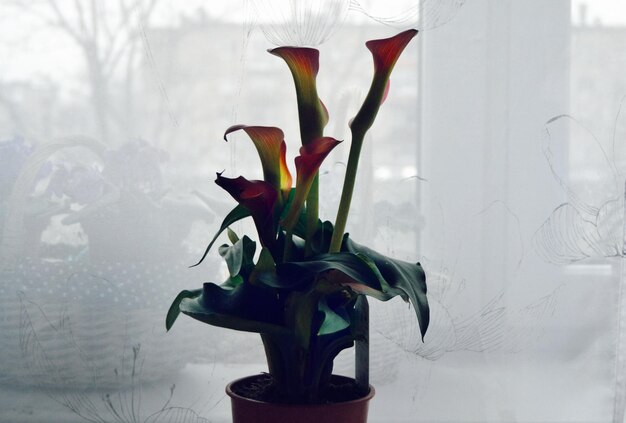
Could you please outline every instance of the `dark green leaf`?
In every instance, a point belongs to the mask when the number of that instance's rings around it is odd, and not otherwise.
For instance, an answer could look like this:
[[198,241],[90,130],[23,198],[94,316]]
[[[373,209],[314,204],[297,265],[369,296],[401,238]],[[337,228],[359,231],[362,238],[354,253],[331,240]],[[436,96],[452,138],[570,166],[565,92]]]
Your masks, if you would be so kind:
[[[265,247],[263,247],[259,256],[258,262],[254,268],[249,277],[250,283],[257,283],[257,281],[263,282],[265,280],[272,280],[276,279],[276,265],[272,256],[269,250]],[[274,286],[274,283],[265,284],[269,286]],[[258,277],[264,275],[260,279]]]
[[182,300],[179,310],[197,320],[213,325],[243,331],[263,333],[280,333],[289,334],[288,330],[282,326],[282,317],[283,305],[272,291],[246,283],[241,284],[232,289],[225,289],[212,283],[205,283],[200,296]]
[[232,277],[239,275],[241,269],[243,253],[242,252],[243,247],[241,241],[231,246],[224,244],[219,247],[218,251],[226,263],[229,271],[229,275]]
[[342,252],[338,253],[317,255],[306,261],[286,263],[279,267],[278,271],[283,287],[289,287],[296,286],[304,281],[313,279],[317,275],[321,273],[336,270],[347,276],[351,279],[367,286],[374,290],[382,292],[383,288],[377,275],[363,259],[359,255],[347,252]]
[[205,258],[209,252],[211,248],[221,233],[227,228],[234,223],[242,219],[250,216],[250,211],[241,205],[237,205],[224,219],[218,231],[213,238],[207,247],[203,255],[199,261],[195,264],[190,267],[194,267],[200,264]]
[[202,293],[202,289],[191,290],[193,291],[185,290],[181,291],[173,302],[168,311],[166,318],[166,330],[169,331],[173,325],[177,318],[180,313],[180,304],[184,299],[189,298],[193,298],[198,297]]
[[373,297],[382,301],[386,301],[396,296],[400,296],[406,301],[410,301],[414,307],[419,324],[422,338],[426,332],[429,322],[429,308],[426,293],[426,284],[424,271],[419,263],[415,264],[389,258],[368,248],[356,244],[346,236],[344,240],[344,251],[338,253],[317,255],[307,261],[286,263],[279,267],[280,285],[287,288],[295,287],[307,280],[311,280],[320,273],[334,271],[339,273],[329,273],[327,277],[338,283],[352,288],[355,292]]
[[324,319],[318,331],[317,335],[326,335],[338,332],[350,326],[350,319],[345,309],[341,307],[336,310],[331,309],[323,297],[318,304],[318,310],[324,314]]
[[219,253],[224,259],[228,267],[230,276],[234,277],[242,272],[242,269],[246,269],[246,276],[254,265],[253,260],[256,247],[256,243],[246,236],[242,237],[244,238],[238,240],[234,245],[230,246],[225,244],[219,247]]
[[276,266],[273,258],[270,252],[267,248],[263,247],[260,254],[258,261],[256,265],[255,270],[262,272],[270,272],[275,271]]
[[375,265],[383,279],[389,286],[389,293],[393,295],[400,295],[406,300],[408,298],[414,307],[419,324],[422,337],[423,339],[429,324],[429,308],[427,296],[427,290],[425,273],[420,263],[412,263],[394,259],[385,256],[375,251],[354,242],[346,234],[343,244],[343,250],[368,257]]
[[[312,239],[312,245],[313,255],[317,255],[326,253],[329,251],[330,241],[332,237],[333,230],[333,226],[331,222],[318,220],[316,231]],[[306,214],[303,213],[294,228],[294,235],[303,239],[306,237]]]
[[227,229],[227,235],[231,243],[231,244],[235,244],[239,239],[239,238],[235,232],[229,227]]
[[254,283],[259,284],[259,283],[267,287],[274,288],[282,288],[282,285],[278,277],[275,272],[259,272],[254,274]]
[[286,302],[285,307],[286,321],[290,323],[290,327],[294,330],[295,339],[299,344],[299,346],[305,350],[309,348],[312,333],[313,333],[314,320],[316,316],[318,307],[317,303],[322,295],[313,291],[305,292],[294,291],[290,293]]
[[221,288],[230,289],[232,289],[242,284],[244,281],[243,277],[241,275],[237,275],[233,277],[229,277],[225,282],[220,285]]

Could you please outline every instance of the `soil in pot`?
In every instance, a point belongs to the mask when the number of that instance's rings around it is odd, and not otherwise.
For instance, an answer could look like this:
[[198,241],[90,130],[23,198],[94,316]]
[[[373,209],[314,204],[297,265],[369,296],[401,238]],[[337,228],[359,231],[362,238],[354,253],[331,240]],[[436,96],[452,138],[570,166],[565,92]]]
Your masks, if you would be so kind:
[[[231,388],[234,393],[241,396],[249,399],[277,404],[288,404],[289,400],[278,392],[276,384],[271,375],[267,374],[260,374],[243,379],[233,384]],[[330,404],[357,400],[363,397],[363,393],[358,388],[354,379],[333,375],[327,389],[321,392],[320,404]]]

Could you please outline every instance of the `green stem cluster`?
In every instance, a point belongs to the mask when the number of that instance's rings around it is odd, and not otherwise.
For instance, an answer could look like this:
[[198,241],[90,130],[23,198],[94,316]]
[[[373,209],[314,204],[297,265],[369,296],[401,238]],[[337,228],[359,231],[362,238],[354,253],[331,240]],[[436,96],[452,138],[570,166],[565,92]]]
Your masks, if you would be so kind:
[[343,237],[351,204],[358,167],[359,158],[365,133],[355,134],[353,130],[352,143],[350,149],[348,162],[342,190],[342,192],[336,220],[331,240],[329,251],[330,253],[339,252],[341,248]]
[[358,168],[358,164],[363,142],[367,132],[372,125],[379,110],[381,105],[386,85],[389,78],[390,70],[383,74],[375,74],[370,89],[362,106],[352,122],[351,127],[352,139],[347,167],[341,197],[329,250],[330,254],[340,251],[351,203]]
[[315,177],[307,197],[306,204],[307,205],[306,212],[306,229],[305,252],[305,256],[310,256],[312,253],[312,245],[311,241],[316,231],[319,218],[319,171]]

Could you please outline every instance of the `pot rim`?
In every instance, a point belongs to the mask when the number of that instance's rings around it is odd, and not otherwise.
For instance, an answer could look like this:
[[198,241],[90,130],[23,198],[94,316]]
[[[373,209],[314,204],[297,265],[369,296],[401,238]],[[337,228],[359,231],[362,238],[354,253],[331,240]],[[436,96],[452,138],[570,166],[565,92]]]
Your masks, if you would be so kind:
[[[250,375],[236,379],[227,384],[225,391],[227,395],[231,398],[258,404],[268,404],[274,406],[289,408],[315,408],[341,406],[363,402],[367,402],[372,399],[375,394],[375,388],[369,383],[369,390],[368,394],[360,398],[353,400],[333,403],[317,404],[298,404],[278,403],[262,401],[239,395],[232,391],[232,386],[235,384],[250,378],[255,377],[263,373],[252,375]],[[353,380],[354,378],[342,375],[333,375]]]

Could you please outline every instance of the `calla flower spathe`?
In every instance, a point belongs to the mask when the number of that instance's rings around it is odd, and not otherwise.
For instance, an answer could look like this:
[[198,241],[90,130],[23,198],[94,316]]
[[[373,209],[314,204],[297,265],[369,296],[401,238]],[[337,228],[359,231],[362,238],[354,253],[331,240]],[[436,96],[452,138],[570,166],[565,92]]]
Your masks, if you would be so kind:
[[378,73],[389,75],[398,59],[405,48],[418,31],[414,29],[410,29],[394,36],[386,39],[371,40],[366,42],[366,46],[372,53],[374,60],[375,73],[380,74]]
[[380,107],[386,96],[389,90],[389,78],[395,64],[403,51],[412,38],[417,34],[418,30],[412,29],[398,34],[393,37],[385,39],[373,40],[366,42],[366,46],[372,54],[374,63],[374,76],[368,93],[361,108],[351,123],[351,127],[353,132],[365,133],[372,125]]
[[301,208],[308,194],[314,179],[322,163],[329,153],[341,142],[331,137],[323,137],[314,140],[308,144],[301,147],[299,156],[295,158],[296,172],[296,188],[293,203],[283,223],[286,228],[292,228],[295,223]]
[[269,183],[265,181],[253,180],[252,181],[240,176],[236,178],[230,178],[222,177],[221,173],[217,173],[216,183],[230,194],[235,200],[249,211],[253,219],[262,244],[270,248],[275,244],[276,231],[277,227],[274,216],[274,209],[278,196],[278,191]]
[[[319,51],[315,49],[295,47],[280,47],[269,51],[272,54],[282,58],[290,69],[295,85],[298,110],[301,141],[301,145],[307,145],[322,137],[324,129],[329,120],[328,110],[318,96],[316,84],[316,79],[319,68]],[[311,253],[310,241],[316,230],[319,213],[319,179],[316,175],[307,189],[306,230],[305,242],[307,255]]]
[[[291,191],[292,178],[286,164],[286,149],[283,137],[283,131],[275,127],[235,125],[226,130],[224,140],[232,132],[242,129],[248,134],[257,148],[262,163],[264,174],[264,181],[251,181],[241,176],[233,179],[224,177],[218,172],[216,183],[228,192],[235,200],[249,211],[253,218],[260,237],[265,246],[273,246],[277,228],[277,223],[275,217],[283,213],[282,206],[287,204],[283,201],[279,201],[278,191],[282,193],[282,199],[286,199]],[[295,158],[296,173],[297,177],[294,198],[282,223],[285,228],[293,228],[297,220],[320,166],[329,153],[341,142],[331,137],[321,137],[300,148],[300,155]]]
[[272,54],[282,58],[286,63],[290,70],[295,84],[302,143],[304,145],[322,136],[322,131],[329,119],[327,110],[319,98],[317,92],[316,79],[319,68],[319,51],[311,48],[289,47],[280,47],[268,51]]
[[352,136],[349,158],[339,207],[335,224],[335,231],[332,236],[330,252],[338,252],[341,247],[342,239],[346,226],[348,212],[350,207],[358,163],[362,146],[366,133],[372,125],[382,104],[386,98],[389,91],[389,78],[396,62],[405,48],[418,31],[411,29],[400,33],[390,38],[369,41],[365,44],[372,54],[374,63],[374,76],[368,93],[359,111],[349,124]]
[[225,131],[224,138],[227,142],[227,136],[231,133],[240,130],[244,130],[254,144],[261,160],[265,182],[269,183],[277,190],[282,192],[282,200],[286,200],[289,194],[292,183],[292,177],[286,163],[286,145],[284,139],[284,134],[282,130],[276,127],[233,125]]

